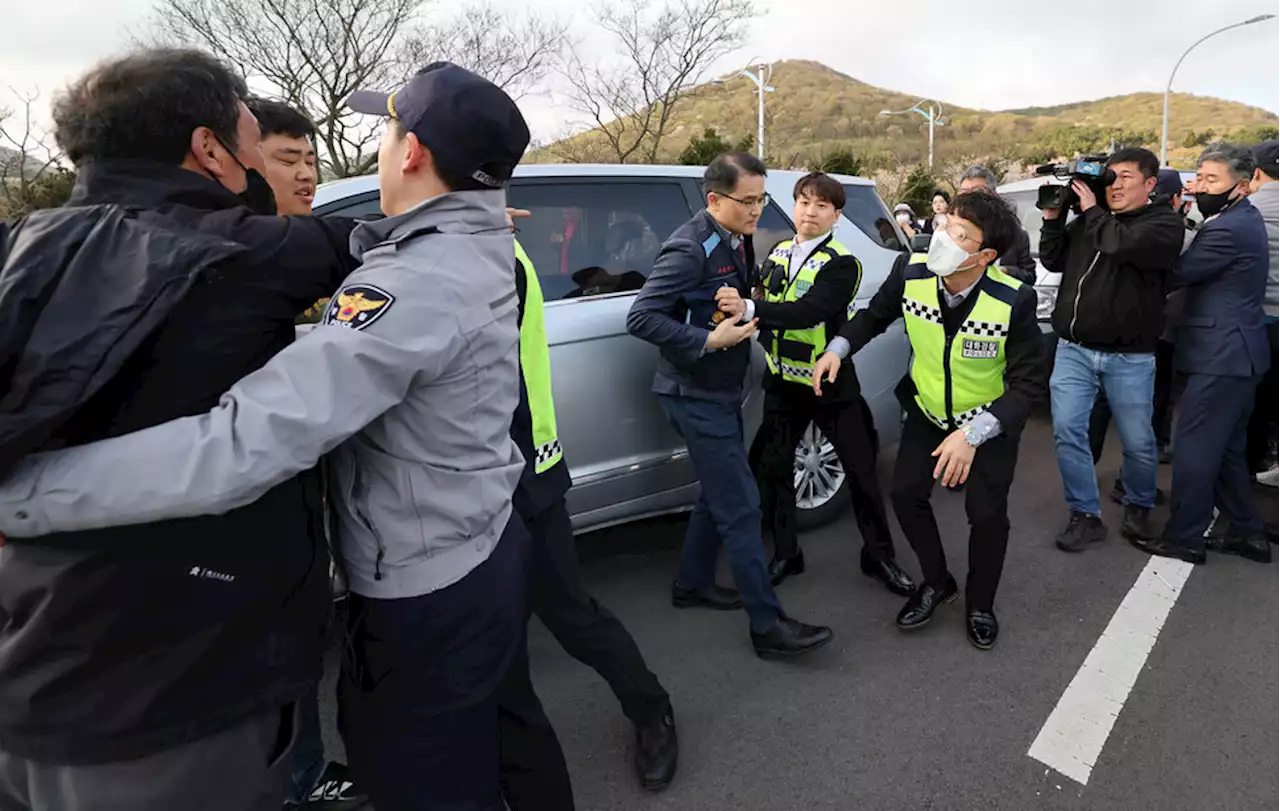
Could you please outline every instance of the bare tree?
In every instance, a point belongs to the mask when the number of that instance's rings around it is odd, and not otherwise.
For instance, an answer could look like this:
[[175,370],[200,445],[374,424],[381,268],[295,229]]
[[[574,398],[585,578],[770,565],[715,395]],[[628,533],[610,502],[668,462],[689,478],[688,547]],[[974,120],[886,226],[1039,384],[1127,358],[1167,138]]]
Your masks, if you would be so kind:
[[617,0],[597,11],[597,23],[610,37],[612,48],[622,59],[600,64],[586,64],[573,48],[561,69],[569,85],[568,106],[586,117],[608,143],[612,158],[621,164],[633,160],[655,162],[681,100],[702,80],[711,66],[744,43],[749,22],[758,14],[753,0],[666,0],[656,9],[653,0]]
[[546,78],[561,55],[566,43],[567,22],[554,18],[545,18],[532,13],[517,16],[500,12],[486,1],[463,8],[448,20],[419,27],[405,37],[401,62],[414,70],[433,61],[444,60],[460,65],[490,80],[516,99],[523,97]]
[[317,123],[324,167],[331,176],[344,177],[366,173],[376,165],[376,144],[379,134],[367,119],[348,113],[343,102],[355,90],[373,88],[393,89],[404,76],[404,69],[395,59],[402,35],[411,26],[424,0],[158,0],[152,21],[154,39],[164,43],[194,45],[208,50],[234,64],[250,81],[259,80],[269,83],[282,98],[306,111]]
[[18,114],[7,108],[0,108],[0,219],[18,218],[36,209],[61,205],[69,196],[75,175],[60,164],[61,155],[48,136],[38,129],[33,118],[33,108],[39,97],[38,90],[25,93],[9,88],[21,105]]

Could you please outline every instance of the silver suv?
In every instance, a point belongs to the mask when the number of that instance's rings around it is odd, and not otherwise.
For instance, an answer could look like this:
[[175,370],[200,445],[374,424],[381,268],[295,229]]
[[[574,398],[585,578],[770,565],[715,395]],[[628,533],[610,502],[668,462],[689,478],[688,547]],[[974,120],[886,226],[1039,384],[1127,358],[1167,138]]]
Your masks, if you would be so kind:
[[[669,425],[650,389],[657,361],[657,349],[626,334],[625,317],[664,239],[703,206],[699,167],[619,165],[530,165],[519,167],[508,191],[509,204],[533,213],[518,223],[518,238],[535,266],[543,289],[558,428],[574,484],[568,499],[575,529],[581,532],[649,516],[692,509],[698,495],[697,478],[684,444]],[[858,300],[863,307],[880,287],[906,241],[869,179],[839,176],[848,198],[836,235],[862,262],[864,273]],[[898,441],[902,413],[892,390],[907,368],[909,345],[900,322],[857,354],[857,370],[883,446]],[[832,520],[847,507],[845,476],[829,442],[811,425],[796,453],[796,485],[801,524],[810,528]],[[314,201],[317,215],[380,217],[376,176],[339,180],[319,187]],[[789,213],[793,187],[801,172],[774,171],[767,177],[767,191],[773,199],[764,211],[755,240],[757,256],[794,232]],[[756,437],[761,418],[764,353],[757,343],[744,396],[747,437]]]

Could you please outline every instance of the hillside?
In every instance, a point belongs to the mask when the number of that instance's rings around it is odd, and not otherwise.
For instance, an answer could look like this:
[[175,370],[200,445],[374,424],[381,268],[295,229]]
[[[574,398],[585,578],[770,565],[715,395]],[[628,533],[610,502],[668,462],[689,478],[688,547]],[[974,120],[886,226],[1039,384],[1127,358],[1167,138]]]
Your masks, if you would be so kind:
[[[766,144],[771,166],[811,166],[832,150],[850,148],[870,171],[920,163],[927,159],[928,124],[920,115],[879,117],[880,110],[903,110],[920,98],[869,85],[812,61],[786,61],[775,64],[771,82],[778,90],[766,98]],[[999,111],[983,111],[954,107],[943,101],[946,126],[935,129],[937,166],[983,158],[1014,164],[1034,163],[1108,147],[1113,136],[1123,143],[1142,144],[1157,150],[1161,122],[1162,94],[1140,93],[1052,107]],[[721,86],[703,85],[675,111],[673,127],[661,146],[660,158],[672,162],[693,137],[712,127],[730,142],[755,134],[757,111],[753,84],[743,77]],[[1176,93],[1171,100],[1171,158],[1175,165],[1193,160],[1200,144],[1214,137],[1255,136],[1259,128],[1277,126],[1276,114],[1240,103]],[[598,133],[588,132],[551,146],[532,156],[534,160],[609,160],[608,151]]]

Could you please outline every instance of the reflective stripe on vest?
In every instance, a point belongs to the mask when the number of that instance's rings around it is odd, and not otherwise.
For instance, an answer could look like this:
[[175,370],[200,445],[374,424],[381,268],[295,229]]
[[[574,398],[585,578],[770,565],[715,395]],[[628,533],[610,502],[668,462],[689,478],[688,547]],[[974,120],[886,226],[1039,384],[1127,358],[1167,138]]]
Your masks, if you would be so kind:
[[551,381],[549,351],[546,335],[543,307],[543,296],[535,269],[521,245],[515,241],[515,256],[524,269],[527,285],[524,312],[519,335],[520,365],[527,393],[532,421],[533,440],[535,451],[535,473],[541,474],[562,460],[563,453],[557,432]]
[[[939,304],[938,277],[931,272],[916,278],[910,272],[905,282],[902,305],[905,324],[913,352],[910,374],[916,389],[915,400],[922,413],[942,429],[960,427],[972,421],[1004,393],[1005,347],[1013,305],[990,293],[989,285],[1004,285],[1016,291],[1022,284],[992,265],[971,295],[977,297],[969,314],[951,340],[947,337]],[[927,256],[914,254],[909,262],[910,266],[924,265]]]
[[[812,366],[824,352],[829,341],[826,321],[805,329],[775,330],[766,346],[766,358],[771,373],[780,375],[784,380],[812,387]],[[851,256],[849,249],[831,238],[815,250],[800,267],[792,280],[777,292],[769,292],[770,282],[776,272],[788,276],[794,240],[786,240],[776,245],[764,262],[769,272],[762,280],[766,289],[765,301],[772,303],[793,302],[803,297],[811,288],[824,266],[837,256]],[[852,296],[846,308],[845,320],[852,318],[855,311],[854,300]],[[862,269],[859,262],[855,294],[860,285]]]

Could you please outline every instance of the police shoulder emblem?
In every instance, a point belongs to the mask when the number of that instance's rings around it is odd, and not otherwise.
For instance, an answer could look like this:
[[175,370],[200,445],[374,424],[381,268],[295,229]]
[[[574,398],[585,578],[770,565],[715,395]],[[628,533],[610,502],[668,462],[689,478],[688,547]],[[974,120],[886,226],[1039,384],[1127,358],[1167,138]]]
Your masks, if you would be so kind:
[[390,309],[395,299],[393,295],[377,287],[367,284],[352,284],[343,288],[331,299],[323,320],[323,324],[363,330],[375,321]]

